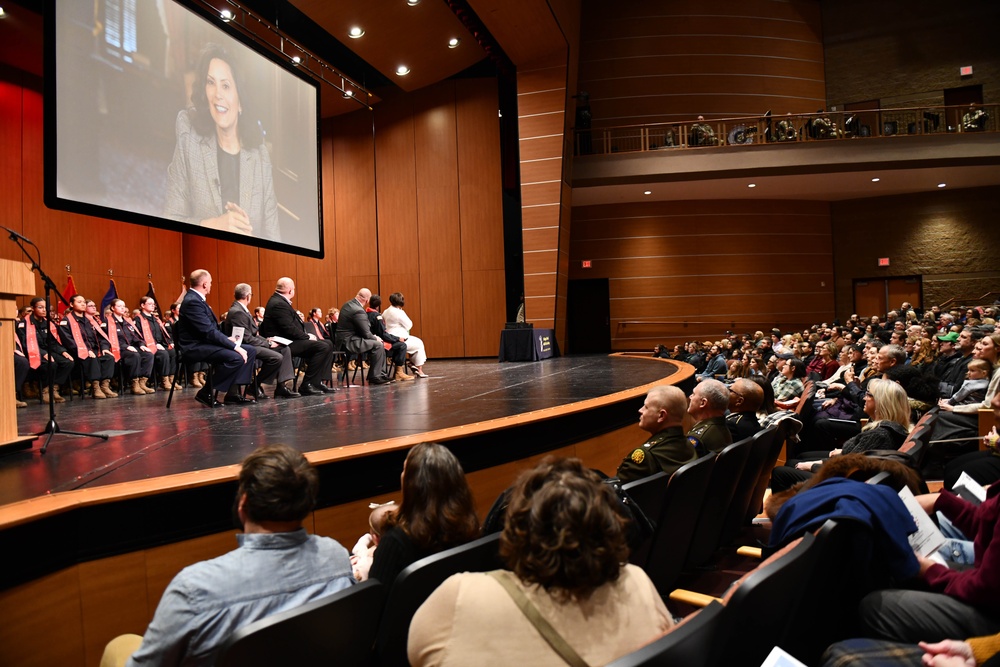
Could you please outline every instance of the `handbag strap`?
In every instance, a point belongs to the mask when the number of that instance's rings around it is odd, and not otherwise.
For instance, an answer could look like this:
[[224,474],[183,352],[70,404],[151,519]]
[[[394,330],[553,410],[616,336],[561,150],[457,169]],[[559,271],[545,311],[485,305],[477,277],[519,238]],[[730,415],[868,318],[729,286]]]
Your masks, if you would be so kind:
[[551,625],[541,614],[537,608],[528,598],[524,591],[513,582],[505,570],[496,570],[486,573],[499,583],[511,597],[517,606],[556,653],[569,665],[573,667],[589,667],[588,663],[582,659],[579,655]]

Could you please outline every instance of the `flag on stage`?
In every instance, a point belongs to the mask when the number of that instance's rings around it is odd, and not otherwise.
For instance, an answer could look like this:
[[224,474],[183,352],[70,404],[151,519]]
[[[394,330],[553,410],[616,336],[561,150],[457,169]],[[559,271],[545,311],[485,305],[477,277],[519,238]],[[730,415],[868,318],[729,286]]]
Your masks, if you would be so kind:
[[69,302],[77,293],[73,279],[71,275],[67,275],[67,283],[62,294],[65,300],[64,304],[61,300],[57,304],[57,313],[61,316],[68,306]]
[[148,280],[148,288],[145,296],[151,298],[154,302],[156,306],[156,310],[162,319],[164,316],[157,299],[155,293],[154,287],[152,282]]
[[98,317],[103,319],[103,314],[105,310],[113,301],[118,299],[118,295],[115,283],[113,279],[109,279],[109,287],[101,302],[100,308],[98,312]]

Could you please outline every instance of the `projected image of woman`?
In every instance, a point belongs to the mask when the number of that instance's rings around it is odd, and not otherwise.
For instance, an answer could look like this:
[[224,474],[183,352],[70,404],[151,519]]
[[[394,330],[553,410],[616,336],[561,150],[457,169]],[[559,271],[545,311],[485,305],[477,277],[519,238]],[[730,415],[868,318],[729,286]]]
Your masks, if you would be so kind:
[[167,194],[164,215],[169,218],[218,230],[255,236],[275,241],[280,240],[270,158],[258,127],[253,122],[242,122],[247,100],[241,88],[237,68],[222,46],[210,43],[203,51],[197,67],[191,96],[192,108],[181,111],[177,116],[175,152],[168,168]]

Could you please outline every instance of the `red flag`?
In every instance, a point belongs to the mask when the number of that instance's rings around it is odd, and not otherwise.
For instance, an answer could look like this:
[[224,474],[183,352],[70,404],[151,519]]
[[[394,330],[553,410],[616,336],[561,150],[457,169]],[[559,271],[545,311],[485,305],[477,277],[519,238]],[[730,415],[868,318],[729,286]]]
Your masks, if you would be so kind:
[[67,284],[63,291],[63,296],[65,299],[66,303],[59,301],[57,304],[57,313],[61,316],[68,306],[67,305],[72,298],[74,296],[78,293],[75,286],[72,276],[68,274],[67,279]]

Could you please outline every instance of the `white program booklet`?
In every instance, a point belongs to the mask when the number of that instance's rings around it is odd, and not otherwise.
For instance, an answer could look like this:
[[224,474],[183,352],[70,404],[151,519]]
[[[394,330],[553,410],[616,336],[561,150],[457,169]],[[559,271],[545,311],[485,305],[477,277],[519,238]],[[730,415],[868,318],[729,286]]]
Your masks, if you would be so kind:
[[241,345],[245,331],[245,328],[241,327],[233,327],[231,337],[235,342],[237,347]]
[[963,471],[951,490],[957,495],[968,502],[978,506],[984,502],[986,498],[986,489],[965,472]]
[[775,646],[771,651],[761,665],[761,667],[806,667],[806,665],[779,647]]
[[921,507],[910,489],[904,486],[898,493],[916,523],[917,531],[908,537],[909,542],[914,551],[921,556],[928,557],[937,550],[945,543],[946,539],[931,518]]
[[269,339],[279,344],[286,346],[291,344],[292,340],[279,336],[273,336]]

